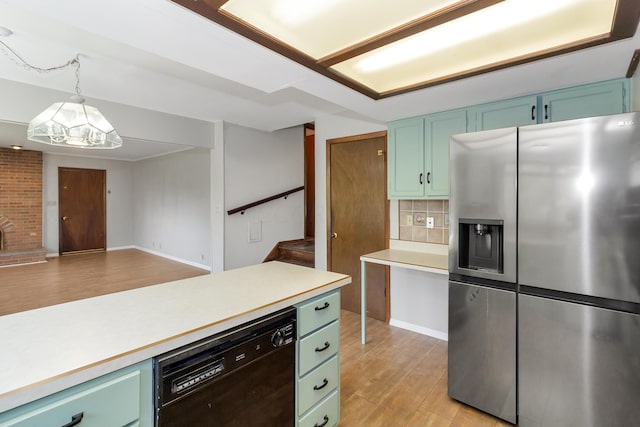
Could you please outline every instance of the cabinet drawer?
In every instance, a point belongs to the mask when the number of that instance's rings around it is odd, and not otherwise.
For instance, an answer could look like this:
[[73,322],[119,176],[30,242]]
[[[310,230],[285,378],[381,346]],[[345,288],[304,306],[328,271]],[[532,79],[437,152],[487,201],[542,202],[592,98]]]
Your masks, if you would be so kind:
[[298,382],[298,393],[299,399],[298,410],[298,414],[301,415],[336,388],[339,384],[339,360],[337,356],[334,356],[324,364],[313,370]]
[[299,373],[301,377],[316,366],[327,360],[339,351],[339,321],[334,321],[333,323],[306,337],[300,340],[299,355],[300,359],[299,364]]
[[331,427],[336,426],[339,420],[339,395],[338,390],[336,390],[332,393],[315,408],[299,420],[298,427]]
[[340,312],[340,292],[336,292],[326,295],[324,295],[319,298],[300,306],[298,316],[298,336],[301,337],[339,318]]
[[78,425],[85,425],[95,427],[106,427],[123,426],[138,420],[140,413],[140,371],[136,371],[97,385],[48,404],[42,407],[33,409],[21,415],[4,422],[0,422],[0,427],[57,427],[68,424],[76,414],[83,414],[82,420]]

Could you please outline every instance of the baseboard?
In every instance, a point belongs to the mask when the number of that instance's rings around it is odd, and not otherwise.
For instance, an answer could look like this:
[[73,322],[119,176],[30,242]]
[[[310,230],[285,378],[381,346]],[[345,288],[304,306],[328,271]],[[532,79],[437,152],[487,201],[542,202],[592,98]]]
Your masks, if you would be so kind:
[[132,248],[148,253],[168,259],[199,268],[209,271],[211,271],[211,267],[206,265],[201,264],[186,260],[166,254],[158,252],[145,248],[137,246],[133,246]]
[[105,250],[110,251],[120,250],[131,249],[140,249],[133,245],[129,245],[127,246],[113,247],[109,247]]
[[424,335],[430,336],[441,340],[448,341],[448,334],[440,331],[416,325],[406,322],[394,319],[391,319],[389,323],[390,325],[415,332]]
[[[182,259],[177,257],[172,256],[162,253],[150,250],[149,249],[133,245],[128,246],[124,246],[107,248],[107,251],[112,251],[128,249],[135,249],[158,256],[178,262],[209,271],[211,271],[211,267],[209,266]],[[58,257],[59,253],[47,253],[45,257]]]

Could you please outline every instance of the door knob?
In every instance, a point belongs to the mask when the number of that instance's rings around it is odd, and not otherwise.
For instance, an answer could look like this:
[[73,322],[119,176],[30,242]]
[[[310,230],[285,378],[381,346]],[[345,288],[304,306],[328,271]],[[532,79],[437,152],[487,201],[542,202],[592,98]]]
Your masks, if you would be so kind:
[[336,239],[338,236],[339,235],[335,232],[334,232],[331,234],[331,238]]
[[70,218],[67,216],[63,216],[62,219],[64,221],[68,220]]

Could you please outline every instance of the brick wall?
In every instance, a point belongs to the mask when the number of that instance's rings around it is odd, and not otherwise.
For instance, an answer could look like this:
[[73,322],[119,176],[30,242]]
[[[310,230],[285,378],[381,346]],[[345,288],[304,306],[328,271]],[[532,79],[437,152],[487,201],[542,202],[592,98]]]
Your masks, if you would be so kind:
[[43,261],[45,252],[42,246],[43,184],[43,161],[42,152],[25,150],[15,150],[8,148],[0,148],[0,226],[3,232],[3,249],[0,253],[0,265],[4,265],[27,262]]

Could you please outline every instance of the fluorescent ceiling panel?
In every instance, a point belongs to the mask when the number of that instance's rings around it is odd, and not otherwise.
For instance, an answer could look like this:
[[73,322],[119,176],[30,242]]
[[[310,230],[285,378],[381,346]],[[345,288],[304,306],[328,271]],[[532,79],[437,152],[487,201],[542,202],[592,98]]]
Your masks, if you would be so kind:
[[420,1],[412,0],[395,0],[391,8],[382,6],[377,2],[369,0],[352,0],[348,1],[336,0],[230,0],[220,7],[225,12],[235,16],[275,38],[314,58],[318,59],[338,51],[347,46],[351,46],[412,21],[450,6],[459,0]]
[[640,20],[640,0],[434,0],[430,1],[398,0],[391,2],[358,0],[172,0],[322,74],[376,99],[580,49],[634,36]]
[[598,0],[510,0],[479,11],[358,56],[333,66],[334,70],[380,93],[458,75],[462,73],[547,51],[577,42],[605,36],[609,33],[615,10],[615,2]]

